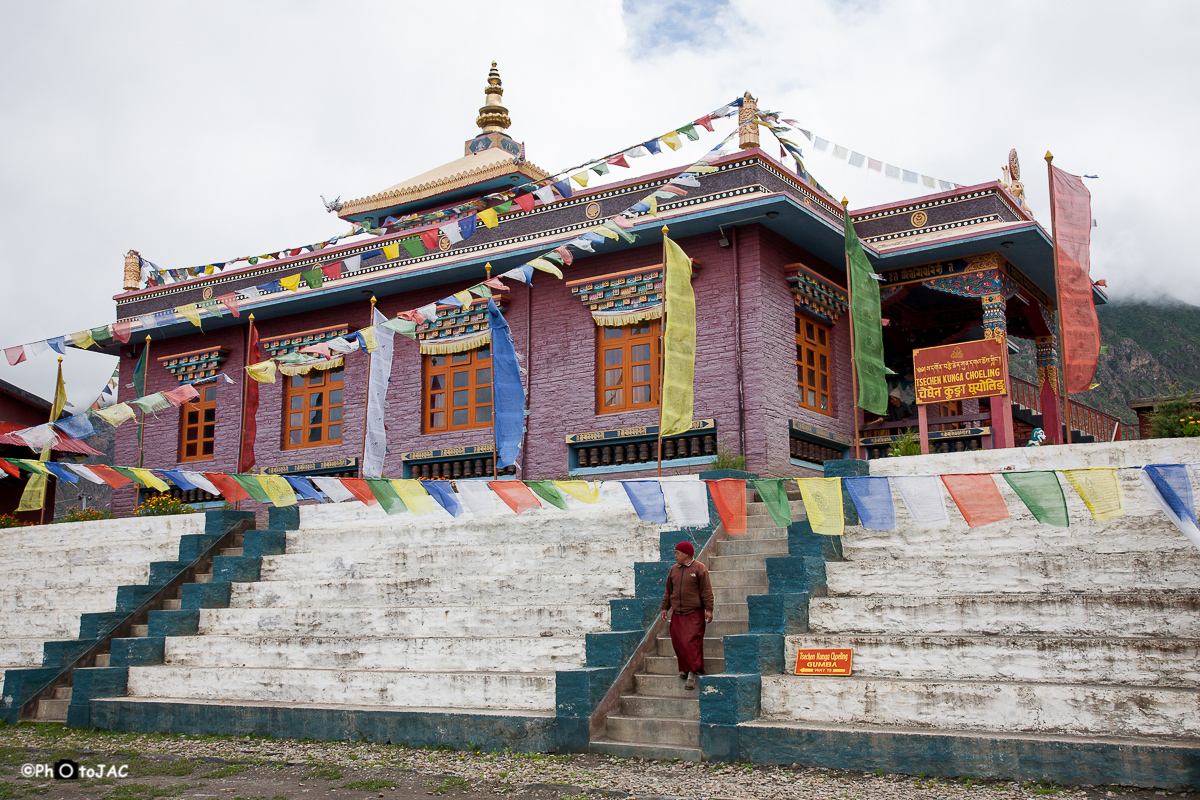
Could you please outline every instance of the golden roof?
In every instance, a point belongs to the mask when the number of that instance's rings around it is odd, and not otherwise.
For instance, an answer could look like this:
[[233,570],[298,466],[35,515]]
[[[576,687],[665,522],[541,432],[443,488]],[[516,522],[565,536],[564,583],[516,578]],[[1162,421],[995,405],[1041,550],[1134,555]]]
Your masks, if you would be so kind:
[[[492,146],[482,149],[392,186],[376,194],[345,202],[338,214],[343,218],[425,199],[501,177],[521,176],[511,183],[515,186],[530,180],[537,181],[549,177],[549,173],[517,156],[499,145],[503,130],[510,124],[507,109],[500,103],[503,91],[496,63],[493,62],[485,92],[485,105],[481,108],[477,122],[483,135],[490,134],[493,140]],[[475,139],[467,142],[468,152]]]

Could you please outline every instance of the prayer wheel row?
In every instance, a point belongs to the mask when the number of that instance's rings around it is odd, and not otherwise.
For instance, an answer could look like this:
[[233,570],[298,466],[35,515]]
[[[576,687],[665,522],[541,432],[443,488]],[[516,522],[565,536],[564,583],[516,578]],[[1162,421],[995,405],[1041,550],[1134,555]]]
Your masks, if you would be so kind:
[[[411,466],[411,477],[418,479],[450,480],[476,478],[490,478],[493,474],[493,461],[491,457],[483,458],[413,464]],[[498,475],[510,475],[515,474],[515,466],[510,466],[498,470]]]
[[791,457],[811,463],[822,464],[828,460],[836,460],[844,458],[843,451],[792,437],[790,441],[790,453]]
[[[944,440],[936,444],[931,442],[930,453],[944,453],[982,450],[982,442],[980,437],[957,439],[952,442]],[[888,448],[873,448],[868,451],[868,458],[873,459],[889,457]]]
[[[656,462],[658,457],[657,450],[657,439],[633,443],[604,445],[577,448],[578,466],[582,468]],[[663,440],[663,461],[684,458],[690,458],[715,455],[716,451],[715,435],[710,434],[674,437]]]

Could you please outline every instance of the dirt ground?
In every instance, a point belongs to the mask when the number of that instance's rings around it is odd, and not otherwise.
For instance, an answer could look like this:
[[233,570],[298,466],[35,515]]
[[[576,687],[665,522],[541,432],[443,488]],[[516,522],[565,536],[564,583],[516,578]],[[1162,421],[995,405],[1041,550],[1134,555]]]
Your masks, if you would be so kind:
[[[1200,799],[1200,794],[1109,787],[1073,787],[1054,784],[983,781],[966,777],[943,779],[794,767],[763,767],[739,764],[655,762],[590,755],[544,755],[507,752],[483,753],[346,742],[314,742],[276,739],[127,734],[72,730],[59,725],[24,724],[0,729],[0,800],[43,797],[76,800],[152,800],[156,798],[214,798],[218,800],[363,800],[370,798],[409,800],[441,796],[466,800],[599,800],[603,798],[642,798],[812,800],[1022,800],[1041,797],[1138,800],[1165,797]],[[43,773],[57,762],[70,759],[90,774],[74,780],[57,780]]]

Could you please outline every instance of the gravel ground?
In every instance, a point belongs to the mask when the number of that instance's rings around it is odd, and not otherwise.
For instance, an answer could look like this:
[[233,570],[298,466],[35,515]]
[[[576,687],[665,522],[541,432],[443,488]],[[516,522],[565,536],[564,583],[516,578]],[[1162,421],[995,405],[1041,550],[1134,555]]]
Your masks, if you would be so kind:
[[[1200,799],[1200,794],[1141,790],[1122,787],[1064,787],[1059,785],[928,778],[808,768],[674,762],[654,762],[595,755],[561,756],[417,749],[387,745],[246,738],[124,734],[72,730],[56,725],[23,724],[14,728],[0,728],[0,800],[42,796],[69,799],[148,800],[159,797],[216,798],[223,800],[315,800],[319,797],[412,799],[439,796],[485,800],[519,797],[530,800],[597,800],[601,797],[794,800],[928,800],[936,798],[1010,800],[1044,797],[1143,800],[1165,796]],[[128,764],[126,776],[63,781],[21,775],[25,763],[50,764],[67,757],[90,769],[101,765]]]

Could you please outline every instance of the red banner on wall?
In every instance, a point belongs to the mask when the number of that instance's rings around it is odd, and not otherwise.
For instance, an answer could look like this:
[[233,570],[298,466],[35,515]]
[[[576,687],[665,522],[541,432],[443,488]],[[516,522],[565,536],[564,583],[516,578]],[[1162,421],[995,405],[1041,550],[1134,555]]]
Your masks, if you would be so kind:
[[1090,236],[1092,220],[1090,209],[1090,194],[1080,177],[1064,172],[1050,165],[1054,211],[1054,239],[1056,251],[1056,279],[1058,286],[1063,337],[1062,348],[1068,383],[1067,392],[1076,393],[1088,390],[1094,378],[1100,351],[1100,336],[1090,274]]
[[[256,464],[255,449],[255,442],[257,429],[256,418],[259,402],[259,391],[258,382],[250,378],[243,369],[242,379],[245,383],[244,403],[242,424],[243,429],[238,472],[249,473]],[[245,364],[248,365],[260,362],[262,358],[258,335],[252,318],[249,329],[249,338]]]

